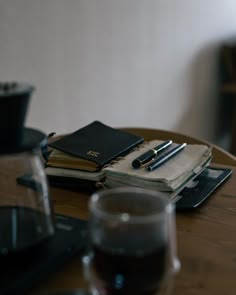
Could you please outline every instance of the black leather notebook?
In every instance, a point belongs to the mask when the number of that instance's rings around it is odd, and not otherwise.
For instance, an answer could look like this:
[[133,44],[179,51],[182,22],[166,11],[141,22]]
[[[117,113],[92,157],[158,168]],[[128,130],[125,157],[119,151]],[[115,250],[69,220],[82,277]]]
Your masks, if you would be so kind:
[[[75,168],[83,170],[88,170],[90,171],[103,166],[116,158],[127,154],[132,149],[144,141],[143,137],[113,128],[98,121],[94,121],[88,125],[48,145],[53,148],[64,153],[63,154],[53,151],[49,157],[48,164],[49,166],[69,168]],[[96,165],[89,169],[89,163],[95,163]],[[63,157],[66,153],[67,157]]]

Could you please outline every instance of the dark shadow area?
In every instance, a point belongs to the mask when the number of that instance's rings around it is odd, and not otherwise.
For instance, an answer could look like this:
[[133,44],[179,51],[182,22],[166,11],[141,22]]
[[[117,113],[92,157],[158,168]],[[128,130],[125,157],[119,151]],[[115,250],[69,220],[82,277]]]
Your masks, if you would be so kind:
[[218,90],[218,97],[219,101],[218,118],[219,118],[217,131],[217,137],[221,138],[228,134],[228,141],[229,149],[232,153],[236,154],[235,131],[235,126],[234,122],[235,118],[236,102],[236,39],[232,40],[226,41],[220,46],[219,52],[219,56],[218,75],[219,79]]
[[217,78],[217,68],[218,44],[212,44],[200,50],[197,55],[193,59],[192,64],[189,65],[190,82],[189,89],[189,94],[187,102],[189,106],[178,125],[177,128],[183,132],[190,135],[199,137],[206,140],[213,142],[215,141],[217,127],[216,127],[218,103],[219,103],[217,96],[217,87],[218,83]]
[[[222,40],[208,46],[199,51],[198,55],[194,59],[190,69],[192,84],[189,89],[189,99],[188,101],[189,107],[176,128],[178,130],[190,135],[199,137],[214,143],[227,150],[233,152],[233,145],[234,130],[232,129],[234,125],[234,119],[236,104],[236,86],[234,91],[224,91],[224,85],[231,83],[235,72],[235,82],[236,80],[236,68],[234,73],[232,66],[231,62],[229,67],[225,61],[225,46],[232,47],[232,43],[236,49],[236,39],[234,42],[232,38],[229,40]],[[234,62],[233,64],[236,65],[236,51],[234,48]],[[235,151],[236,149],[236,141],[235,143]]]

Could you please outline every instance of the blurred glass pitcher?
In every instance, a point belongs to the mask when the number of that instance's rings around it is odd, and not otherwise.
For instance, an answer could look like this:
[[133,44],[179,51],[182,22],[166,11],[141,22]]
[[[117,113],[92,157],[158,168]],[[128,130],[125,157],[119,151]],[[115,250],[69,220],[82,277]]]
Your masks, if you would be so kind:
[[[0,123],[5,125],[0,128],[2,135],[0,149],[0,256],[6,256],[24,250],[26,250],[43,242],[54,234],[54,227],[52,211],[47,181],[41,157],[41,152],[40,148],[42,143],[46,137],[42,132],[31,128],[24,127],[25,116],[27,112],[28,101],[32,93],[33,87],[27,84],[9,83],[0,83],[0,110],[2,118],[6,121]],[[23,175],[27,175],[31,176],[33,181],[27,186],[19,184],[16,180]],[[4,115],[8,112],[8,116]]]

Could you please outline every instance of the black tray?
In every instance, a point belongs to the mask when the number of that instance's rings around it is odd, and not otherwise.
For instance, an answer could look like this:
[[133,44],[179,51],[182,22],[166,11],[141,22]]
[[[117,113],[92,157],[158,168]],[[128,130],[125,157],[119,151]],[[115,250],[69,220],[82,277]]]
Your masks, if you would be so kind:
[[87,228],[87,222],[82,220],[61,215],[56,215],[55,218],[56,231],[53,237],[52,237],[35,248],[12,257],[1,258],[0,279],[0,295],[15,295],[28,294],[25,292],[45,278],[51,273],[61,267],[63,263],[67,262],[69,260],[75,255],[79,255],[86,244]]

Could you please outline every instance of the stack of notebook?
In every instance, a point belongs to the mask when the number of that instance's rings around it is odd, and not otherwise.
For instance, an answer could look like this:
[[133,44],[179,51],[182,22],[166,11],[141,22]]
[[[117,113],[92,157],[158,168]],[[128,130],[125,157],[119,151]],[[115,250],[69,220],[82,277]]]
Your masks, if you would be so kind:
[[49,178],[63,182],[84,183],[89,182],[102,185],[104,187],[133,186],[142,187],[167,192],[170,196],[174,196],[196,177],[209,165],[212,156],[210,147],[206,145],[191,145],[187,144],[182,150],[158,167],[151,171],[147,169],[151,163],[164,155],[177,146],[174,142],[164,150],[159,152],[148,162],[134,168],[132,164],[134,160],[138,158],[146,152],[159,146],[164,142],[157,139],[145,143],[143,138],[130,133],[113,128],[98,121],[95,121],[90,124],[64,137],[49,144],[52,150],[47,163],[46,172]]

